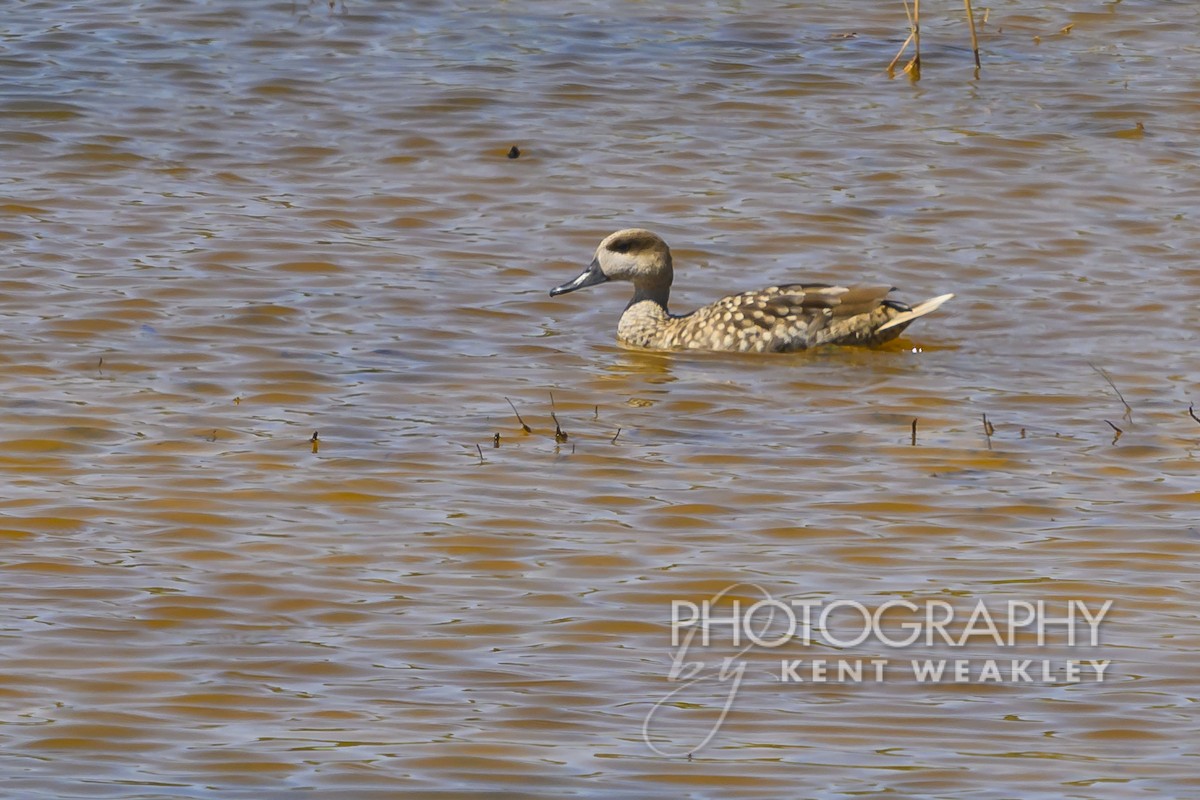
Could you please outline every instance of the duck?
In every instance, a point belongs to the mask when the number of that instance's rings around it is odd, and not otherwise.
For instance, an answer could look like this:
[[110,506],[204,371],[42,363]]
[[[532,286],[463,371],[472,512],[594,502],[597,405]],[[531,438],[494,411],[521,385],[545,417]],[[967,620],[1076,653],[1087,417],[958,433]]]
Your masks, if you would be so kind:
[[627,346],[656,350],[698,350],[759,353],[800,351],[824,345],[877,345],[897,338],[913,321],[936,310],[955,294],[943,294],[912,306],[888,297],[894,287],[874,285],[839,286],[819,283],[786,284],[730,295],[682,316],[671,313],[667,307],[673,280],[673,266],[670,248],[661,236],[643,228],[627,228],[608,235],[598,246],[593,259],[579,276],[550,290],[551,298],[610,281],[630,281],[635,291],[619,320],[616,339]]

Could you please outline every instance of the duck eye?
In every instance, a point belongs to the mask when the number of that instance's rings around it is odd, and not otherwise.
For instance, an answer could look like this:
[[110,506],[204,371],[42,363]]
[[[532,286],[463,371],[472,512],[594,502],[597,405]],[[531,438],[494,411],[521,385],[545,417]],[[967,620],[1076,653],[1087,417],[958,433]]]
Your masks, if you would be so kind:
[[626,239],[624,240],[619,240],[614,242],[609,245],[609,249],[620,254],[627,254],[630,250],[633,244],[631,240]]

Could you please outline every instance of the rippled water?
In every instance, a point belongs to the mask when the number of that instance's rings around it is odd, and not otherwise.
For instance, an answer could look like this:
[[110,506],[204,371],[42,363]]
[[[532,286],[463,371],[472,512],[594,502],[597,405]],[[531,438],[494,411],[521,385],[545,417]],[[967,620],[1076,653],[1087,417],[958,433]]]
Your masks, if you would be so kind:
[[[18,2],[4,13],[0,107],[0,334],[2,611],[0,793],[12,798],[345,797],[1178,798],[1196,793],[1200,425],[1186,413],[1198,392],[1200,201],[1200,7],[1164,2],[992,3],[981,31],[984,69],[975,77],[961,7],[924,7],[922,81],[883,72],[906,34],[901,3],[237,3],[152,0],[139,4]],[[780,683],[778,652],[745,653],[746,679],[714,739],[685,759],[718,718],[729,687],[712,681],[671,694],[671,601],[700,602],[737,583],[736,596],[819,600],[1114,601],[1097,648],[1017,646],[1021,658],[1111,659],[1106,681],[924,684],[900,675],[881,682]],[[604,234],[634,223],[661,232],[675,249],[678,312],[734,291],[796,279],[891,281],[909,301],[953,290],[958,298],[890,346],[771,357],[633,352],[614,343],[625,289],[606,286],[551,300],[546,290],[574,276]],[[882,652],[870,643],[820,653],[870,660]],[[690,653],[713,669],[731,648]],[[961,655],[1012,656],[975,643]]]

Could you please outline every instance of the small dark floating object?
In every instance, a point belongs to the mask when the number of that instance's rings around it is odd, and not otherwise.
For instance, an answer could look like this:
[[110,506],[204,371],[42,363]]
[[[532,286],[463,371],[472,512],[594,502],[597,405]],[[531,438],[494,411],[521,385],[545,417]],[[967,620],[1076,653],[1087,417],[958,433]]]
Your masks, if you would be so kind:
[[509,159],[516,159],[520,157],[521,153],[517,146],[513,145],[506,154]]

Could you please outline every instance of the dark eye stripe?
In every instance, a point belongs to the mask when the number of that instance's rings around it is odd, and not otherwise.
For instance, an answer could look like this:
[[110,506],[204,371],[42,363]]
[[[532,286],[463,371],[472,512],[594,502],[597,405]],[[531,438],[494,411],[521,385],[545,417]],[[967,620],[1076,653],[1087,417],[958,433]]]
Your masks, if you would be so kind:
[[608,249],[614,252],[622,254],[626,254],[652,248],[655,246],[655,240],[649,237],[643,236],[630,236],[615,240],[608,245]]

